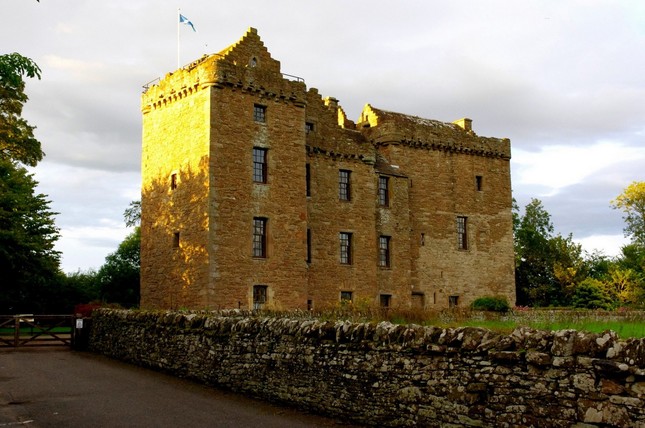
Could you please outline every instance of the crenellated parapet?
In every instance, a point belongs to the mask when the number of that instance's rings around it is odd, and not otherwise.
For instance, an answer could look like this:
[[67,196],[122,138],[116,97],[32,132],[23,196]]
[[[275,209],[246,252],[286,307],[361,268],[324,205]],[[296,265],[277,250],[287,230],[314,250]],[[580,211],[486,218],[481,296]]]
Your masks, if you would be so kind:
[[496,158],[511,159],[510,140],[497,138],[477,136],[472,129],[472,121],[466,118],[450,123],[434,120],[377,109],[368,104],[364,108],[357,126],[368,139],[378,146],[395,145],[403,145],[419,149],[434,150]]

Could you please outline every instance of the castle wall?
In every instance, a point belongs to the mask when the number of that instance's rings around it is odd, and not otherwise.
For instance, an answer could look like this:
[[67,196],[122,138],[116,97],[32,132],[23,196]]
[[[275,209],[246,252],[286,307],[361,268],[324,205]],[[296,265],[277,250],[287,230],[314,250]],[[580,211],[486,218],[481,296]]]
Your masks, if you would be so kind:
[[[225,86],[214,90],[212,108],[212,121],[210,219],[212,243],[210,247],[211,278],[215,291],[215,298],[210,308],[253,307],[253,285],[266,285],[269,299],[273,307],[306,308],[306,240],[307,222],[305,176],[304,109],[302,105]],[[266,257],[252,257],[253,220],[256,216],[267,219],[267,242]],[[267,149],[267,183],[253,182],[253,147]],[[259,123],[253,120],[253,110],[256,103],[266,107],[266,123]]]
[[[415,292],[423,294],[426,307],[441,309],[453,304],[465,306],[483,295],[505,296],[512,305],[515,301],[514,260],[512,233],[510,170],[510,142],[505,139],[479,137],[471,129],[471,120],[463,119],[460,125],[447,123],[379,110],[367,105],[361,116],[361,126],[365,134],[391,163],[398,165],[410,179],[410,239],[412,255],[412,286]],[[460,245],[457,229],[457,217],[466,217],[466,230],[465,245]]]
[[[208,300],[208,199],[209,91],[195,88],[176,93],[176,81],[158,88],[158,99],[162,99],[152,108],[144,111],[143,121],[142,169],[141,268],[141,306],[146,307],[176,308],[187,307],[202,307],[204,302]],[[186,78],[178,74],[174,80]]]
[[[512,233],[510,173],[508,160],[409,147],[402,145],[392,145],[384,148],[383,152],[408,175],[411,183],[410,191],[410,243],[416,253],[412,258],[412,283],[415,291],[424,292],[426,306],[430,308],[443,308],[448,306],[450,296],[458,296],[458,306],[467,305],[482,295],[482,289],[489,295],[506,296],[511,304],[515,302],[514,261]],[[467,216],[467,249],[458,249],[457,216]],[[482,190],[477,189],[476,176],[482,177]]]
[[[375,168],[375,149],[357,131],[339,127],[339,111],[336,100],[322,100],[315,89],[308,92],[306,115],[306,120],[313,125],[313,130],[307,134],[308,160],[310,167],[310,195],[307,199],[308,219],[312,242],[312,256],[308,271],[308,287],[310,299],[314,307],[324,307],[338,304],[341,292],[351,292],[353,304],[380,305],[380,295],[390,296],[390,306],[410,306],[409,273],[410,269],[408,232],[409,222],[407,179],[390,178],[390,207],[384,208],[378,207],[378,179],[380,174]],[[340,239],[338,235],[342,232],[352,233],[351,264],[340,264]],[[378,240],[381,235],[390,236],[390,267],[379,267]],[[350,170],[350,200],[339,200],[339,170]]]
[[559,427],[642,427],[645,423],[645,339],[620,340],[613,332],[594,334],[569,330],[550,332],[520,328],[508,336],[473,327],[450,329],[422,326],[321,321],[314,319],[252,317],[248,312],[194,313],[102,310],[94,311],[90,348],[108,356],[249,395],[280,402],[354,423],[376,426],[469,426],[492,427],[514,426]]

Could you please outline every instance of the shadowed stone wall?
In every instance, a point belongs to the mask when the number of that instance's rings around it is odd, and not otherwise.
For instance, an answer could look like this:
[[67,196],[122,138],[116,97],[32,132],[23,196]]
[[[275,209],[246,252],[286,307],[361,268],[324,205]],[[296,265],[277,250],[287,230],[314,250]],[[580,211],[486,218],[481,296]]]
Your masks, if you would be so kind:
[[552,333],[519,328],[508,336],[477,328],[446,329],[430,327],[322,321],[313,319],[260,317],[239,311],[193,314],[173,312],[144,312],[102,309],[94,312],[90,349],[115,358],[269,400],[288,403],[297,407],[363,424],[382,426],[579,426],[645,427],[645,339],[620,341],[614,333],[588,334],[569,330]]

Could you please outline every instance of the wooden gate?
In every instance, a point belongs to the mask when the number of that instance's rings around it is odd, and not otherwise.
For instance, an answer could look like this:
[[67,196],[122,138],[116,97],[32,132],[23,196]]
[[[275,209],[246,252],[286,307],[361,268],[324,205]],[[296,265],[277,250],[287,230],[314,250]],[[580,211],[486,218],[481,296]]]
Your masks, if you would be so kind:
[[50,346],[73,346],[75,333],[75,317],[71,315],[37,315],[23,314],[21,315],[0,315],[0,347]]

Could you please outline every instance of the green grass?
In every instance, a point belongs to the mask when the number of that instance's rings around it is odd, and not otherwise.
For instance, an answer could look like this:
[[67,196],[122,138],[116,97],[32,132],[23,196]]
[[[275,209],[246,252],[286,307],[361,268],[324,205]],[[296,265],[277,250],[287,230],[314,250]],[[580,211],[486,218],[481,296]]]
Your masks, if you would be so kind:
[[452,328],[468,326],[485,328],[497,332],[508,334],[518,327],[527,327],[539,330],[553,331],[569,329],[594,333],[600,333],[612,329],[621,338],[645,338],[645,311],[631,310],[609,311],[566,309],[541,309],[517,308],[507,313],[476,311],[465,308],[435,312],[408,309],[404,310],[393,309],[386,311],[372,308],[366,305],[345,305],[347,306],[310,314],[322,320],[348,320],[356,322],[372,322],[389,321],[395,324],[416,324],[446,328]]
[[515,329],[519,327],[529,327],[538,330],[554,331],[570,329],[594,333],[602,333],[608,330],[614,331],[622,338],[645,338],[645,322],[636,322],[630,321],[626,322],[606,320],[590,320],[583,321],[557,321],[549,322],[545,321],[527,322],[524,323],[512,320],[465,320],[462,322],[455,322],[447,324],[428,322],[428,324],[438,325],[444,327],[457,327],[464,326],[479,327],[506,334],[510,333]]
[[[45,332],[48,333],[60,333],[62,334],[67,333],[71,333],[72,329],[71,327],[55,327],[49,330],[45,327],[41,328],[21,327],[20,330],[20,335],[27,335],[41,333]],[[6,328],[2,327],[4,328],[0,328],[0,336],[6,336],[10,335],[13,336],[15,332],[15,328]]]
[[507,334],[519,327],[529,327],[537,330],[554,331],[570,329],[594,333],[600,333],[610,330],[614,331],[622,338],[645,338],[645,313],[641,311],[634,311],[625,313],[601,311],[560,310],[535,310],[512,312],[508,314],[500,314],[465,311],[452,316],[441,316],[428,319],[423,322],[424,325],[437,325],[443,327],[452,327],[469,326],[486,328],[498,332]]

